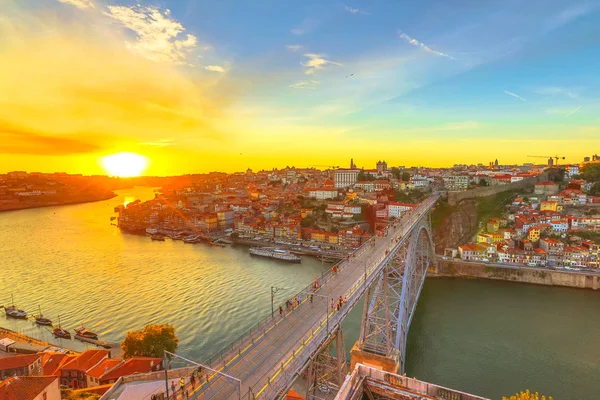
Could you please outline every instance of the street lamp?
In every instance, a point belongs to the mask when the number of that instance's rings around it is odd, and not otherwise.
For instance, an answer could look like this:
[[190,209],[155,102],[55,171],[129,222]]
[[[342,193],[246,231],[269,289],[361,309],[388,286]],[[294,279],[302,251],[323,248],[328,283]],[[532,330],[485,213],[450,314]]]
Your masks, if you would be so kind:
[[165,372],[165,381],[166,395],[166,399],[169,399],[168,376],[168,368],[170,364],[170,359],[168,362],[167,360],[171,357],[166,354],[169,352],[165,351],[164,352],[164,358],[163,363],[164,363],[163,367]]
[[308,296],[315,296],[320,297],[325,299],[326,311],[326,326],[327,334],[329,334],[329,326],[328,322],[329,318],[329,310],[328,297],[323,295],[317,294],[313,292],[311,293],[309,293]]
[[288,288],[283,288],[272,286],[271,287],[271,304],[272,314],[272,318],[274,318],[274,297],[277,292],[281,290],[285,290]]

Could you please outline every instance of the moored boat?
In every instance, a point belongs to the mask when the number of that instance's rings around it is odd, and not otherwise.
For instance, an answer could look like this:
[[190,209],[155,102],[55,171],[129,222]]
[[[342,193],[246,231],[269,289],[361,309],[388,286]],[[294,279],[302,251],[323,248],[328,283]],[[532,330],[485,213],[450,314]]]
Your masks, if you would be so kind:
[[297,256],[286,250],[277,249],[269,248],[250,248],[249,251],[251,255],[253,255],[265,257],[272,258],[284,261],[296,263],[301,263],[301,258]]
[[53,331],[54,336],[61,338],[70,339],[71,339],[71,333],[68,331],[62,328],[60,321],[60,315],[58,316],[59,322],[59,323],[58,327],[54,328]]
[[36,324],[41,325],[47,326],[51,326],[52,325],[52,321],[48,318],[44,317],[41,311],[41,307],[39,305],[38,307],[39,311],[39,315],[35,316],[34,317],[36,321]]
[[98,339],[98,334],[94,333],[95,332],[90,331],[83,326],[81,328],[77,328],[74,330],[77,334],[78,335],[87,338],[94,339]]
[[11,306],[5,307],[5,313],[7,317],[18,319],[27,319],[27,313],[23,310],[16,307],[14,303],[14,297],[11,293],[12,304]]
[[163,241],[165,240],[163,236],[161,235],[152,235],[151,238],[151,240],[156,241]]

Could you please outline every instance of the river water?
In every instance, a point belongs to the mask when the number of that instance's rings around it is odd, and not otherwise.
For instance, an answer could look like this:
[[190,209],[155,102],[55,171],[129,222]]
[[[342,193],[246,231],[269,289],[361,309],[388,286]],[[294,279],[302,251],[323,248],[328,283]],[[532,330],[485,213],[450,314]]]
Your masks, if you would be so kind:
[[[60,313],[63,327],[72,329],[83,324],[99,333],[101,339],[118,343],[128,330],[139,329],[147,323],[169,323],[175,326],[180,342],[178,354],[201,361],[225,346],[270,313],[270,286],[284,288],[276,294],[276,302],[291,296],[311,282],[322,270],[321,262],[306,256],[300,265],[249,256],[246,247],[217,248],[202,244],[185,244],[180,241],[153,242],[146,237],[122,233],[109,220],[115,206],[137,199],[146,200],[154,197],[151,187],[117,191],[118,197],[101,202],[0,213],[0,304],[9,305],[13,293],[16,305],[33,314],[40,305],[44,314],[56,321]],[[496,399],[522,389],[529,388],[553,395],[555,399],[598,399],[600,368],[600,292],[552,288],[484,281],[427,279],[408,338],[407,375]],[[81,351],[87,346],[77,341],[54,339],[50,332],[28,322],[0,318],[0,326]],[[345,343],[349,349],[359,335],[361,307],[356,307],[344,324]]]

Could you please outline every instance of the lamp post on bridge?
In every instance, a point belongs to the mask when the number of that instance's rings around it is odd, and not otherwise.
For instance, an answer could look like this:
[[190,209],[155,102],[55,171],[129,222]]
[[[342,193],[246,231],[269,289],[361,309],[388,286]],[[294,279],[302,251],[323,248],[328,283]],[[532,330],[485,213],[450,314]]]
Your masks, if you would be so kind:
[[309,293],[308,296],[316,296],[325,299],[326,311],[326,327],[327,335],[329,335],[329,322],[328,324],[329,316],[329,308],[328,297],[323,295],[317,294],[313,292],[311,293]]
[[277,292],[281,290],[285,290],[288,288],[283,288],[272,286],[271,287],[271,304],[272,314],[272,318],[274,318],[274,297]]

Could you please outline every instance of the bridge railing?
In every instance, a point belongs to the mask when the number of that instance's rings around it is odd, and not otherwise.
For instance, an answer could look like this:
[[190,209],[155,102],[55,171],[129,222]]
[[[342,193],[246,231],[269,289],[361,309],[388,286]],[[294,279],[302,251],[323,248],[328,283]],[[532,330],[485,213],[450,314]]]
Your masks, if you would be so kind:
[[[211,367],[224,365],[243,349],[247,346],[254,343],[254,339],[263,335],[266,331],[277,323],[283,317],[279,317],[277,311],[274,316],[268,315],[251,327],[230,343],[218,352],[205,359],[202,363]],[[334,265],[340,272],[345,266],[349,264],[349,260],[341,260],[329,268],[322,276],[317,278],[319,288],[324,285],[334,276],[333,269]],[[302,289],[291,298],[297,297],[298,301],[300,302],[306,299],[308,295],[313,289],[314,282]],[[355,250],[354,254],[359,255],[368,249],[368,244],[372,242],[369,240]]]
[[[250,389],[256,398],[275,398],[282,392],[287,389],[295,374],[304,369],[307,360],[319,351],[323,343],[328,342],[328,337],[335,329],[327,331],[325,327],[325,321],[321,321],[307,328],[301,338],[292,346],[294,350],[284,356],[286,361],[270,376],[265,375],[258,379],[259,383]],[[355,282],[347,294],[346,302],[339,312],[331,312],[328,323],[332,327],[338,326],[345,318],[359,300],[363,293],[365,288],[373,284],[378,274],[373,273],[386,259],[392,257],[392,252],[385,252],[374,255],[364,263],[369,266],[365,270],[365,274]],[[410,227],[408,233],[421,218],[425,210],[431,208],[431,203],[424,203],[396,228],[400,228],[407,223]],[[391,243],[390,249],[400,245],[401,240]],[[268,382],[265,387],[264,381]],[[366,250],[368,246],[362,249]]]

